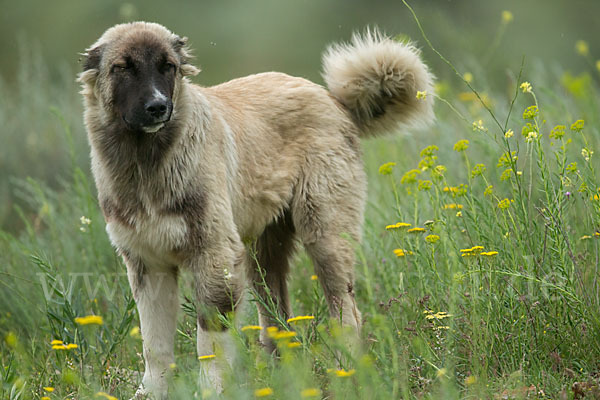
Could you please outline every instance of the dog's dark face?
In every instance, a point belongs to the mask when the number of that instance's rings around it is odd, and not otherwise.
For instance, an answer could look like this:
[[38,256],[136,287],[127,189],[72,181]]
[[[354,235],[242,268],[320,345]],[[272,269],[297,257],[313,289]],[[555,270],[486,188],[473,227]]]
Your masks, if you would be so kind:
[[168,124],[172,116],[178,83],[183,76],[197,73],[196,69],[187,63],[187,53],[184,47],[185,40],[155,24],[138,23],[127,26],[118,26],[107,32],[94,47],[89,50],[84,65],[84,72],[79,79],[93,88],[92,93],[98,97],[105,111],[112,115],[113,123],[122,125],[127,131],[145,133],[155,133]]
[[170,120],[173,108],[173,95],[177,70],[179,63],[170,52],[158,43],[140,41],[127,48],[122,52],[122,56],[114,60],[110,66],[110,78],[112,82],[112,98],[115,112],[119,114],[128,129],[135,131],[141,131],[152,133],[160,129]]

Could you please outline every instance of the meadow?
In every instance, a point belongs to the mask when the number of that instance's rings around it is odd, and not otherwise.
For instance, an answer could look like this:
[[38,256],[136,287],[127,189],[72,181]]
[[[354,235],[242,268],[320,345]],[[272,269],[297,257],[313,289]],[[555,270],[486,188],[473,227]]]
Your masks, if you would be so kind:
[[[352,357],[345,344],[347,333],[331,320],[310,260],[302,251],[295,261],[290,285],[293,311],[300,320],[280,323],[273,332],[280,353],[277,357],[267,354],[258,343],[256,297],[248,290],[246,306],[228,322],[240,356],[226,376],[226,389],[222,396],[196,385],[199,362],[220,362],[218,351],[213,358],[198,360],[195,350],[195,309],[184,283],[171,384],[172,399],[255,399],[304,399],[492,398],[501,399],[600,397],[600,188],[598,160],[600,116],[598,112],[600,62],[593,58],[586,42],[573,43],[573,57],[583,57],[590,67],[577,75],[535,59],[515,59],[501,80],[489,75],[485,56],[457,69],[422,36],[414,38],[439,57],[452,78],[438,80],[435,93],[418,94],[436,97],[436,123],[423,132],[403,132],[363,142],[365,168],[369,176],[369,196],[362,243],[356,243],[356,297],[364,319],[361,354]],[[21,135],[2,135],[2,156],[6,167],[1,184],[20,201],[2,205],[12,228],[0,230],[0,399],[127,399],[135,392],[143,370],[142,347],[135,307],[123,265],[108,242],[88,166],[87,147],[81,125],[81,107],[73,72],[58,76],[49,75],[34,51],[23,51],[17,89],[8,102],[8,89],[0,84],[0,121],[7,130]],[[499,44],[514,15],[507,11],[500,16],[496,39]],[[37,178],[23,178],[21,167]],[[61,164],[58,173],[48,165]],[[92,314],[101,318],[79,320]]]

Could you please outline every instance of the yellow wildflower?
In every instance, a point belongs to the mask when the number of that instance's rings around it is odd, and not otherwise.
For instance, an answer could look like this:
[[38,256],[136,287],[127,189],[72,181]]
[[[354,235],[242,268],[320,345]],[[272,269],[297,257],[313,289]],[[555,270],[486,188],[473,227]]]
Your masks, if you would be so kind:
[[494,256],[498,254],[498,251],[490,251],[488,252],[481,252],[480,254],[483,256],[487,256],[489,257]]
[[301,396],[302,398],[313,397],[318,397],[321,395],[321,391],[319,389],[315,388],[306,388],[308,389],[303,389],[301,392]]
[[390,230],[409,227],[412,225],[410,223],[400,222],[399,222],[395,224],[388,225],[384,228],[387,230]]
[[379,168],[379,173],[383,175],[389,175],[392,173],[393,167],[397,164],[394,162],[387,162],[389,163],[382,164]]
[[316,281],[318,278],[318,276],[313,274],[313,276],[312,274],[310,278],[312,281]]
[[260,326],[256,325],[247,325],[241,328],[242,333],[243,332],[251,330],[251,331],[256,330],[260,330],[264,329]]
[[257,397],[264,397],[272,395],[274,393],[272,388],[268,387],[264,387],[266,388],[263,388],[255,390],[254,395]]
[[453,203],[449,204],[444,205],[444,209],[463,209],[463,205],[462,204],[458,204]]
[[505,198],[498,203],[498,207],[503,210],[504,210],[510,207],[510,200],[507,198]]
[[407,255],[413,255],[413,252],[411,251],[406,250],[402,249],[394,249],[393,251],[396,256],[399,257],[403,257]]
[[355,374],[355,369],[351,369],[347,371],[343,369],[338,369],[340,370],[336,370],[335,373],[337,377],[349,377]]
[[454,151],[461,152],[465,150],[468,149],[469,145],[469,141],[465,139],[457,141],[452,149],[456,150]]
[[583,40],[578,40],[575,45],[575,46],[577,53],[583,56],[585,56],[589,55],[589,47],[587,42]]
[[299,342],[289,342],[291,343],[287,343],[287,347],[290,348],[295,348],[300,347],[301,343]]
[[458,211],[456,214],[456,217],[462,217],[462,211]]
[[416,176],[421,173],[421,170],[417,169],[413,169],[408,171],[402,176],[400,183],[401,181],[401,184],[409,184],[414,183],[417,181]]
[[523,119],[534,119],[539,113],[538,107],[535,105],[533,105],[526,108],[523,113]]
[[103,392],[97,392],[95,396],[96,397],[102,397],[108,400],[119,400],[116,397],[112,396],[107,393]]
[[570,128],[572,130],[578,132],[582,131],[584,126],[584,120],[580,119],[579,119],[572,124]]
[[449,187],[447,186],[443,188],[444,193],[445,192],[456,193],[458,189],[457,187]]
[[5,336],[5,341],[8,347],[13,348],[15,348],[17,345],[17,337],[15,333],[11,331]]
[[530,83],[526,81],[520,85],[520,89],[524,92],[522,93],[531,93],[532,91],[532,87]]
[[469,375],[469,376],[465,378],[465,385],[470,386],[476,383],[477,382],[477,378],[475,376],[471,375]]
[[484,191],[484,196],[487,196],[492,194],[493,192],[493,185],[489,185],[489,187],[488,185]]
[[75,318],[75,322],[80,325],[88,325],[92,324],[101,325],[103,324],[103,318],[100,316],[94,315],[90,315],[88,316]]
[[432,244],[437,242],[440,238],[438,235],[432,234],[427,236],[426,235],[425,239],[427,242]]
[[447,314],[449,313],[441,311],[436,313],[431,312],[426,315],[425,318],[429,320],[434,320],[432,319],[440,320],[454,316],[451,314]]
[[79,348],[78,347],[78,345],[73,343],[69,344],[66,344],[65,347],[66,350],[75,349]]
[[593,151],[586,149],[588,148],[583,148],[581,152],[582,156],[585,160],[586,162],[590,160],[591,156],[593,155]]
[[66,350],[66,346],[63,344],[59,344],[61,345],[53,345],[52,348],[54,350]]
[[276,340],[289,339],[296,336],[296,332],[292,331],[280,331],[271,336],[271,337]]
[[566,126],[562,125],[556,125],[551,131],[549,135],[550,137],[554,139],[558,139],[562,138],[565,134]]
[[53,340],[49,343],[52,345],[58,345],[63,344],[63,341],[55,339],[56,340]]
[[132,328],[129,333],[130,337],[137,339],[140,339],[141,337],[140,332],[140,328],[136,326]]
[[278,328],[274,326],[271,326],[266,328],[268,336],[271,337],[275,335],[279,330]]
[[54,392],[55,388],[53,387],[43,387],[43,389],[47,392],[52,393],[50,392]]
[[216,356],[215,354],[208,354],[210,355],[206,355],[198,356],[198,360],[203,361],[211,360],[217,357]]
[[514,18],[512,12],[507,10],[503,10],[505,11],[502,11],[502,21],[505,25],[506,24],[510,23],[513,19]]
[[472,125],[473,127],[473,131],[476,131],[487,132],[487,128],[483,125],[483,121],[480,119],[481,120],[474,121]]
[[43,396],[39,399],[42,400],[51,400],[51,398],[47,396]]
[[417,91],[416,96],[417,99],[421,100],[425,100],[427,96],[427,91]]
[[592,237],[588,235],[583,235],[585,236],[580,237],[580,240],[587,240],[592,238]]
[[427,231],[423,228],[419,227],[415,227],[410,229],[406,232],[411,233],[421,233]]
[[309,320],[313,320],[314,318],[314,316],[299,316],[295,317],[287,319],[287,323],[294,323],[300,321]]
[[505,133],[505,135],[504,133],[505,138],[510,138],[514,135],[514,131],[512,129],[508,129]]

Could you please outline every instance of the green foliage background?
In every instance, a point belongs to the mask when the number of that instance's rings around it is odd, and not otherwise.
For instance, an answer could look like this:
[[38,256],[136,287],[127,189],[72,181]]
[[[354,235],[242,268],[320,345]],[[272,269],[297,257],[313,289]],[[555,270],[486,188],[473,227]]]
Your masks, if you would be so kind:
[[[153,20],[189,38],[202,72],[194,81],[207,86],[250,73],[277,70],[319,81],[320,55],[328,43],[348,39],[353,31],[376,25],[393,35],[406,35],[417,42],[438,80],[435,125],[423,132],[404,132],[362,143],[370,185],[363,244],[357,247],[357,301],[363,312],[365,355],[341,366],[338,357],[346,351],[345,334],[329,321],[320,287],[312,278],[312,265],[303,253],[296,258],[291,287],[294,312],[316,317],[311,322],[279,329],[296,329],[301,346],[293,350],[282,344],[280,360],[263,353],[252,334],[232,330],[242,356],[237,370],[231,371],[226,398],[250,399],[258,388],[272,387],[275,398],[301,398],[302,389],[317,388],[324,398],[573,398],[581,395],[598,396],[600,348],[599,234],[600,210],[597,154],[587,159],[582,149],[599,152],[598,84],[600,71],[596,23],[600,3],[593,1],[422,1],[412,4],[430,41],[457,69],[458,75],[426,44],[408,9],[399,1],[365,1],[97,2],[3,2],[0,15],[0,365],[0,398],[89,398],[102,391],[123,399],[133,394],[143,368],[140,339],[130,332],[138,323],[123,267],[108,242],[89,171],[88,147],[82,122],[82,105],[74,79],[79,70],[78,55],[112,24],[132,20]],[[183,296],[171,393],[176,398],[215,397],[197,389],[193,305]],[[384,227],[402,220],[428,230],[416,236]],[[73,318],[90,314],[103,315],[104,325],[80,327]],[[497,256],[461,257],[461,250],[480,245]],[[49,345],[53,338],[79,345],[77,350],[57,351]],[[257,323],[253,306],[241,316],[241,325]],[[357,370],[351,377],[338,377],[334,371],[340,367]],[[523,110],[536,103],[539,114],[524,119]],[[565,137],[550,136],[555,125],[565,125]],[[378,168],[387,161],[397,163],[383,176]],[[469,140],[466,151],[454,151],[456,141]],[[514,20],[502,24],[502,10],[511,10]],[[498,161],[508,151],[516,151],[519,159]],[[463,81],[465,72],[485,107]],[[583,132],[569,128],[577,120],[585,120]],[[533,94],[518,89],[523,81],[531,82]],[[520,134],[528,122],[536,138]],[[484,174],[472,173],[476,164],[485,164]],[[588,51],[576,50],[578,40],[587,42]],[[407,256],[397,258],[394,249],[405,249]],[[55,393],[44,392],[43,386],[56,387]],[[405,172],[418,168],[413,180]],[[497,207],[506,198],[508,209]]]

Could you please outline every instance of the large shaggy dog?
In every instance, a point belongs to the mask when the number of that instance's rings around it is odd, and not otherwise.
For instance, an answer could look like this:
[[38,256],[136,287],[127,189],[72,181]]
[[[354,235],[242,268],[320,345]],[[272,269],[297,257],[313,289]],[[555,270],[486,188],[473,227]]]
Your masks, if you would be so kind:
[[[306,80],[279,73],[257,74],[212,87],[203,87],[190,83],[187,77],[200,72],[191,63],[185,40],[158,24],[139,22],[111,27],[88,50],[80,78],[85,105],[85,121],[91,146],[92,168],[109,237],[126,263],[130,283],[138,308],[144,345],[145,372],[139,394],[152,393],[158,397],[167,396],[166,371],[172,362],[178,300],[178,273],[188,270],[193,279],[198,311],[198,355],[210,354],[227,339],[217,315],[231,311],[239,301],[246,276],[261,297],[271,296],[282,317],[291,316],[286,280],[296,243],[301,242],[312,259],[332,315],[358,331],[362,320],[354,298],[354,250],[350,241],[359,242],[367,188],[358,139],[432,119],[432,98],[417,99],[416,91],[431,91],[432,78],[415,48],[373,32],[355,36],[350,44],[330,46],[323,58],[325,88]],[[219,389],[220,385],[218,363],[209,363],[201,375]],[[260,309],[260,324],[270,326],[272,314]]]

